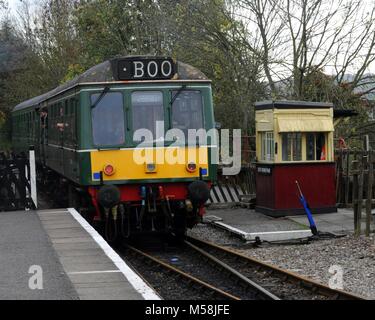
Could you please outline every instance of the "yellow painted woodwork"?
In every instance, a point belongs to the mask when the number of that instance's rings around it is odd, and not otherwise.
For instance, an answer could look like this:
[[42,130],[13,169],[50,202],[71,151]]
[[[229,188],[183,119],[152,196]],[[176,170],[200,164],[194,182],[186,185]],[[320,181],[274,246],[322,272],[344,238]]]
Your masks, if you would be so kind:
[[333,149],[334,148],[333,139],[334,126],[333,121],[333,108],[319,109],[278,109],[273,109],[256,111],[256,151],[258,162],[268,163],[261,160],[261,149],[262,145],[261,136],[263,132],[273,132],[274,136],[274,142],[277,147],[278,152],[275,154],[273,163],[285,163],[282,159],[282,133],[302,132],[302,161],[297,162],[323,162],[321,161],[306,161],[306,133],[310,132],[315,133],[321,132],[326,133],[326,142],[327,162],[334,160]]

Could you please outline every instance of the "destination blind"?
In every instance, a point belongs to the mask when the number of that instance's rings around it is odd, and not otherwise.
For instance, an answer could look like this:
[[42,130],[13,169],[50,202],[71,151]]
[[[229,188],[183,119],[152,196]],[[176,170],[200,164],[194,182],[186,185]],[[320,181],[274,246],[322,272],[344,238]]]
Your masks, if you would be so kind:
[[117,75],[117,79],[115,79],[119,81],[130,80],[168,80],[173,78],[177,72],[177,66],[174,60],[170,58],[158,58],[160,57],[152,58],[147,58],[142,57],[138,58],[133,58],[119,59],[115,61],[115,68]]

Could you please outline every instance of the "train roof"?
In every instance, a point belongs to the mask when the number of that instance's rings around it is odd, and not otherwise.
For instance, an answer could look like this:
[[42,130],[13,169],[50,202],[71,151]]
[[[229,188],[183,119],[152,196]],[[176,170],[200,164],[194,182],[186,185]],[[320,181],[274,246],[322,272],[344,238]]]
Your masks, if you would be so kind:
[[122,83],[137,82],[139,81],[125,80],[120,78],[118,68],[126,63],[137,59],[143,61],[149,61],[153,60],[160,61],[173,61],[174,66],[174,75],[169,79],[160,79],[156,80],[148,79],[154,81],[205,81],[209,81],[205,74],[196,68],[188,64],[165,57],[135,56],[127,56],[125,57],[119,57],[111,59],[92,67],[80,75],[77,76],[73,79],[65,83],[46,93],[23,102],[17,105],[12,111],[16,111],[39,105],[40,103],[68,90],[80,85],[100,83]]

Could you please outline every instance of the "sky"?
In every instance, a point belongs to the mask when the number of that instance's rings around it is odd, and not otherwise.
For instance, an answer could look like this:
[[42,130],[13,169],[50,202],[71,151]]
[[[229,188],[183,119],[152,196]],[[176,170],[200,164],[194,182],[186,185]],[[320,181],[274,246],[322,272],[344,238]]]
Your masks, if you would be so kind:
[[11,9],[12,12],[16,12],[16,9],[18,5],[20,2],[20,0],[8,0],[8,4],[10,9]]
[[[11,14],[16,14],[17,10],[17,9],[22,1],[26,1],[24,0],[7,0],[9,9],[10,9]],[[25,0],[28,1],[31,3],[37,2],[41,0]]]
[[17,4],[19,3],[19,0],[8,0],[8,4],[11,11],[14,12],[16,11]]

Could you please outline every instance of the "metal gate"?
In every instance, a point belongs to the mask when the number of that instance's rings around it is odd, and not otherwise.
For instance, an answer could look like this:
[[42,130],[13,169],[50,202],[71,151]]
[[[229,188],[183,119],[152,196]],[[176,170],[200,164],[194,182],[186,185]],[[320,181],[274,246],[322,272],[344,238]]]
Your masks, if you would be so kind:
[[31,197],[30,172],[30,167],[29,160],[24,156],[15,156],[11,154],[0,153],[0,211],[10,211],[30,209],[34,209],[35,207]]

